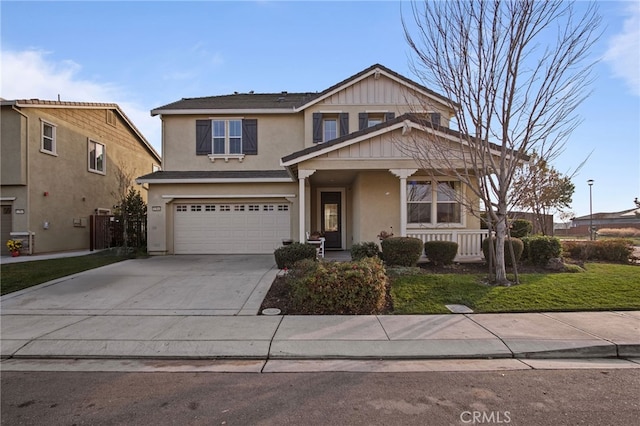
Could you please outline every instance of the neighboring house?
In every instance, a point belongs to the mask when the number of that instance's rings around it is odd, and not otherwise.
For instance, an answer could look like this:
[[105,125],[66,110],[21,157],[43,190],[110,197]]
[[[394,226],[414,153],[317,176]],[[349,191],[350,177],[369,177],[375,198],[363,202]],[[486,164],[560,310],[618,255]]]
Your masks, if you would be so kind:
[[[28,250],[32,253],[88,249],[90,242],[90,230],[89,219],[91,215],[110,213],[119,200],[123,190],[122,185],[135,185],[135,177],[158,169],[161,163],[160,156],[116,104],[30,100],[1,100],[1,190],[0,199],[2,207],[2,250],[6,252],[5,242],[12,236],[32,243]],[[147,200],[146,187],[136,187]]]
[[592,223],[595,230],[606,228],[640,228],[640,208],[635,208],[619,212],[605,213],[593,213],[593,215],[588,215],[572,218],[571,229],[570,227],[569,233],[573,235],[579,233],[588,233],[590,224]]
[[[139,183],[149,184],[148,249],[150,254],[227,253],[271,253],[286,239],[305,241],[307,232],[319,231],[325,234],[327,249],[347,250],[356,242],[378,241],[377,235],[382,231],[428,239],[447,239],[460,242],[459,256],[480,256],[480,240],[487,232],[480,229],[480,222],[453,195],[469,192],[460,182],[447,178],[432,178],[429,170],[421,170],[414,159],[396,143],[406,136],[437,134],[456,141],[459,134],[447,127],[457,105],[452,101],[381,65],[374,65],[319,93],[238,93],[231,95],[183,99],[150,111],[162,118],[163,170],[138,178]],[[430,105],[418,114],[413,114],[417,105]],[[424,126],[425,118],[434,125]]]

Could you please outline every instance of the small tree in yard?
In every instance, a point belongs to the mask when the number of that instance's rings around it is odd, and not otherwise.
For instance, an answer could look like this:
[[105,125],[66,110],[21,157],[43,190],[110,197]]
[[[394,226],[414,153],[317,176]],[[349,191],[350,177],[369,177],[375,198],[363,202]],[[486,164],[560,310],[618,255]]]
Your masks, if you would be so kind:
[[[478,214],[478,198],[486,210],[489,229],[495,231],[496,245],[494,272],[496,284],[509,285],[506,273],[504,242],[507,237],[507,213],[513,204],[510,195],[518,169],[529,153],[535,151],[541,160],[551,161],[562,149],[567,137],[580,122],[574,111],[588,95],[593,63],[584,63],[596,38],[600,20],[595,3],[582,3],[578,15],[576,2],[526,0],[498,1],[449,1],[412,2],[412,19],[410,23],[403,18],[404,33],[415,59],[412,63],[412,71],[426,86],[438,91],[453,101],[448,112],[459,131],[445,131],[426,119],[422,125],[423,132],[409,132],[400,144],[422,168],[436,177],[444,176],[458,180],[465,186],[467,197],[459,202],[466,203],[467,211]],[[426,97],[417,97],[414,111],[418,117],[426,112],[442,110],[442,106],[434,104]]]
[[510,196],[515,206],[533,212],[541,230],[542,235],[546,235],[547,216],[556,213],[560,213],[565,209],[570,208],[575,187],[571,180],[571,176],[563,175],[536,154],[532,153],[529,163],[516,170]]
[[146,229],[147,205],[142,198],[141,193],[133,188],[129,188],[129,190],[116,209],[115,214],[119,219],[123,225],[123,245],[125,248],[130,246],[139,247],[146,245]]

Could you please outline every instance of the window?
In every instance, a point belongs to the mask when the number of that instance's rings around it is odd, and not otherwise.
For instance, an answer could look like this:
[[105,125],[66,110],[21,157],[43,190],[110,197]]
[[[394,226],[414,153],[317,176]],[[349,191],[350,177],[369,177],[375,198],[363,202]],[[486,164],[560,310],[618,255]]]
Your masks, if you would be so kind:
[[381,124],[383,121],[383,117],[380,115],[370,115],[368,118],[367,123],[367,127],[372,127],[376,125]]
[[372,111],[374,112],[363,112],[358,114],[359,122],[359,131],[369,127],[372,127],[395,118],[395,112],[390,112],[382,111],[378,112]]
[[185,205],[177,205],[176,208],[177,211],[180,212],[186,212],[187,210],[187,206]]
[[96,173],[105,174],[105,146],[98,142],[89,139],[89,154],[88,165],[89,171]]
[[190,211],[193,212],[198,212],[202,211],[202,206],[200,205],[191,205],[190,207]]
[[215,205],[205,205],[205,211],[208,212],[215,212]]
[[41,152],[56,155],[56,126],[52,124],[45,121],[41,121],[42,138],[41,143]]
[[340,112],[333,113],[329,112],[325,113],[312,113],[312,133],[313,143],[322,143],[347,135],[349,132],[349,114]]
[[461,190],[459,181],[434,181],[426,180],[424,181],[409,181],[407,184],[407,222],[410,224],[432,225],[443,224],[461,224],[462,222],[460,199]]
[[224,159],[226,163],[230,159],[235,159],[242,161],[246,155],[258,155],[257,119],[229,119],[227,120],[196,120],[196,155],[207,155],[212,162],[218,159]]
[[329,141],[337,138],[338,123],[336,118],[324,118],[323,121],[323,142]]

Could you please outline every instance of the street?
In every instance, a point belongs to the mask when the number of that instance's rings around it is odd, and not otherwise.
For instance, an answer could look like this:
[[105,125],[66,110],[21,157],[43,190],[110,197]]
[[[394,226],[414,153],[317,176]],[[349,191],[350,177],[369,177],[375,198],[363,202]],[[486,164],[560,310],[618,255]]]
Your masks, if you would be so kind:
[[531,425],[633,425],[640,419],[640,369],[617,370],[589,369],[585,370],[537,370],[469,372],[383,373],[184,373],[2,372],[1,419],[3,425],[166,425],[431,425],[498,424]]

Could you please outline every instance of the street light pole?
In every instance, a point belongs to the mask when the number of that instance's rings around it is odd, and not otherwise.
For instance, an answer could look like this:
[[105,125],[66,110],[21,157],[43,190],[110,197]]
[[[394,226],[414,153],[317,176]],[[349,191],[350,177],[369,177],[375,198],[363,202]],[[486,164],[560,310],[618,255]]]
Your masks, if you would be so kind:
[[589,179],[587,182],[589,186],[590,202],[590,225],[589,229],[590,239],[592,241],[594,240],[593,229],[593,222],[592,201],[592,187],[594,183],[594,179]]

